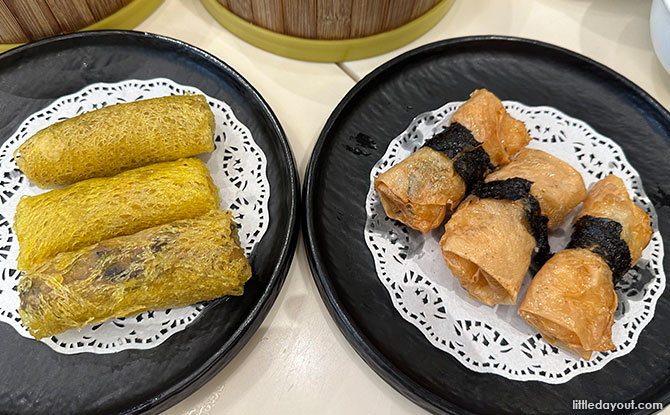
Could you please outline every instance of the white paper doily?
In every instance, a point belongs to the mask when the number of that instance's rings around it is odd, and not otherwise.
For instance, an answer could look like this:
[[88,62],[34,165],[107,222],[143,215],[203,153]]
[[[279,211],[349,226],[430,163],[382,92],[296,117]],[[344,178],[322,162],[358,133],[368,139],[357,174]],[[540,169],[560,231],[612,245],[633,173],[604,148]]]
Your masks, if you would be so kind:
[[[373,186],[373,178],[421,147],[426,139],[445,128],[451,116],[462,102],[449,103],[436,110],[419,115],[401,135],[393,139],[383,157],[375,164],[370,174],[370,186],[366,201],[367,218],[364,237],[374,259],[377,275],[388,291],[395,307],[402,317],[417,327],[434,346],[450,354],[467,367],[477,372],[494,373],[510,379],[523,381],[534,380],[556,384],[566,382],[579,374],[599,370],[613,359],[627,354],[635,347],[639,334],[653,316],[656,303],[665,287],[665,277],[662,263],[664,252],[655,211],[643,188],[638,174],[627,161],[620,147],[608,138],[599,134],[586,124],[551,107],[529,107],[517,102],[505,101],[504,105],[512,116],[523,121],[533,139],[528,147],[543,150],[567,162],[580,172],[587,187],[611,173],[623,179],[634,201],[650,215],[654,233],[637,266],[626,275],[616,288],[619,303],[613,328],[615,351],[594,353],[589,362],[547,344],[537,332],[517,315],[518,306],[500,305],[492,308],[470,298],[446,265],[440,252],[439,241],[444,231],[442,226],[425,235],[387,217]],[[549,240],[553,252],[567,246],[571,232],[571,222],[579,207],[564,222],[562,227],[550,233]],[[531,278],[527,275],[519,296],[519,303],[525,294]]]
[[[11,325],[23,336],[32,338],[22,324],[18,312],[19,300],[16,288],[19,278],[16,263],[19,247],[11,228],[16,205],[22,195],[34,195],[45,192],[30,183],[13,161],[12,154],[17,147],[36,132],[56,122],[108,105],[170,95],[181,95],[187,93],[204,94],[194,87],[180,85],[168,79],[158,78],[150,80],[128,80],[112,84],[102,83],[92,84],[73,94],[60,98],[44,109],[28,117],[17,130],[0,148],[0,320]],[[270,189],[267,178],[266,157],[245,126],[237,120],[232,110],[227,104],[211,97],[206,98],[215,116],[215,151],[200,157],[207,165],[214,181],[220,191],[221,208],[231,210],[239,227],[240,243],[248,257],[267,229],[269,222],[268,202]],[[82,352],[111,353],[127,349],[145,349],[155,347],[194,321],[206,306],[202,303],[181,308],[145,312],[134,317],[114,319],[100,324],[87,326],[79,330],[71,330],[41,341],[60,353],[70,354]]]

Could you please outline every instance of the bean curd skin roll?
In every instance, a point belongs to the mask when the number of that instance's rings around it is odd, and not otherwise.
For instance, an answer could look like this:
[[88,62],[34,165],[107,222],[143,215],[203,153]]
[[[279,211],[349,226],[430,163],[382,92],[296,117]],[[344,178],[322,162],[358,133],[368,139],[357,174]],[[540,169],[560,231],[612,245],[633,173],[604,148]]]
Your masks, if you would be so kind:
[[196,217],[218,207],[218,192],[204,163],[193,158],[151,165],[124,172],[112,177],[85,180],[61,189],[54,190],[35,196],[22,198],[17,205],[13,226],[19,243],[18,268],[25,271],[60,252],[74,250],[110,238],[122,235],[128,235],[147,228],[176,220]]
[[482,179],[486,173],[495,167],[507,164],[514,155],[530,141],[525,125],[508,114],[499,99],[484,88],[473,92],[470,97],[453,115],[449,127],[428,140],[424,146],[407,158],[376,177],[374,183],[387,216],[424,233],[436,228],[442,223],[447,212],[451,211],[461,202],[467,190]]
[[204,96],[200,95],[170,96],[107,106],[52,125],[36,133],[18,148],[14,154],[17,165],[30,181],[41,188],[52,188],[90,178],[112,176],[125,170],[165,161],[175,160],[214,150],[213,134],[214,130],[214,116]]
[[243,295],[243,284],[251,277],[252,271],[238,240],[237,231],[231,212],[214,210],[200,217],[178,221],[144,230],[132,235],[117,237],[74,251],[61,253],[25,273],[18,285],[20,304],[19,312],[22,322],[36,339],[51,336],[67,330],[120,317],[127,317],[149,310],[179,307],[228,295]]
[[581,175],[568,164],[540,150],[524,149],[511,163],[486,177],[484,184],[475,189],[453,214],[445,226],[445,232],[440,241],[441,250],[446,263],[453,274],[472,298],[489,305],[502,304],[515,304],[524,278],[535,254],[541,262],[549,255],[547,229],[559,224],[586,197],[586,191]]
[[594,184],[581,210],[575,220],[577,224],[581,218],[588,216],[599,218],[606,218],[621,224],[620,238],[626,243],[630,253],[630,263],[626,270],[636,264],[639,260],[645,247],[649,244],[653,231],[650,225],[650,219],[646,212],[631,200],[623,180],[614,175],[609,175],[604,179]]
[[585,199],[587,191],[581,175],[572,167],[558,158],[540,150],[526,148],[522,150],[512,163],[488,175],[484,182],[500,181],[511,178],[520,177],[536,183],[531,189],[532,194],[539,202],[542,212],[548,219],[547,227],[553,229],[560,225],[565,217],[580,203]]
[[576,354],[588,360],[594,351],[606,351],[615,349],[612,339],[612,327],[617,306],[617,298],[613,283],[623,276],[628,269],[636,264],[652,236],[649,216],[631,200],[623,181],[613,174],[593,185],[573,226],[573,234],[568,248],[555,254],[536,274],[519,309],[520,316],[539,331],[548,343]]

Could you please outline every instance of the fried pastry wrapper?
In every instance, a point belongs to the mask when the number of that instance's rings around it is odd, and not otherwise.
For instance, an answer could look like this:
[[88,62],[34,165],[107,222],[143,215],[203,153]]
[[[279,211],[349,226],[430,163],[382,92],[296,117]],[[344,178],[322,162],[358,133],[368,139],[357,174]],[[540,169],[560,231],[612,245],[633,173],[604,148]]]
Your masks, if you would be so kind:
[[[618,248],[614,244],[607,246],[584,246],[565,250],[556,254],[542,267],[533,280],[519,310],[519,314],[530,324],[538,330],[549,343],[575,353],[585,359],[589,359],[593,351],[606,351],[615,349],[611,337],[611,330],[618,301],[612,284],[615,272],[625,272],[626,264],[621,267],[617,262],[617,252],[606,252]],[[649,216],[631,200],[623,181],[614,175],[610,175],[593,185],[575,221],[571,245],[576,242],[575,234],[590,235],[577,228],[582,217],[601,218],[616,222],[619,235],[615,235],[627,245],[630,256],[630,264],[627,255],[621,256],[630,268],[637,262],[643,250],[650,241],[652,233]],[[613,229],[609,227],[589,229],[593,235]],[[597,222],[587,222],[591,227],[604,225]],[[591,240],[596,244],[597,238]],[[613,261],[610,265],[607,258]]]
[[[398,220],[406,225],[425,233],[437,227],[442,223],[447,212],[452,211],[465,196],[466,184],[454,169],[452,160],[436,150],[424,147],[418,151],[375,178],[375,189],[379,193],[383,206],[388,217]],[[473,92],[468,100],[452,115],[451,122],[459,123],[468,129],[476,141],[481,142],[494,166],[506,164],[523,147],[530,141],[525,125],[508,114],[499,99],[485,88]]]
[[612,280],[612,271],[600,256],[586,249],[579,248],[562,250],[549,259],[535,276],[519,308],[519,314],[524,320],[537,329],[548,343],[576,354],[585,359],[589,360],[593,351],[606,351],[615,349],[611,336],[611,330],[614,320],[614,314],[617,307],[617,299]]
[[524,178],[533,182],[531,192],[539,202],[542,212],[548,219],[548,225],[550,229],[560,225],[564,218],[580,203],[585,199],[587,191],[580,173],[567,163],[541,150],[524,148],[510,164],[488,175],[484,182],[488,182],[517,177]]
[[646,212],[631,200],[623,180],[612,173],[592,186],[581,210],[575,219],[576,222],[580,217],[587,215],[611,219],[622,225],[621,239],[625,241],[629,248],[631,259],[631,267],[635,265],[639,260],[645,247],[647,246],[651,239],[653,231],[650,225],[650,219]]
[[[521,201],[481,199],[471,195],[455,212],[445,226],[445,232],[440,242],[443,257],[453,274],[472,297],[488,305],[503,304],[516,304],[518,293],[530,264],[536,244],[529,225],[524,205]],[[568,164],[540,150],[524,149],[520,155],[508,165],[487,176],[486,182],[517,178],[521,178],[533,182],[529,192],[538,200],[543,215],[547,216],[550,223],[560,223],[564,218],[585,197],[585,188],[580,175]]]
[[31,181],[41,188],[52,188],[90,178],[112,176],[125,170],[160,162],[175,160],[214,150],[213,134],[214,130],[214,116],[204,96],[200,95],[162,97],[104,107],[49,126],[32,136],[15,151],[14,157],[18,166]]
[[17,205],[13,225],[19,244],[18,269],[26,270],[60,252],[74,250],[112,237],[131,234],[150,227],[176,220],[196,217],[218,207],[218,191],[205,164],[197,159],[191,158],[151,165],[124,172],[112,177],[88,179],[61,189],[54,190],[35,196],[22,198]]
[[440,241],[443,256],[451,271],[471,297],[488,305],[503,304],[514,304],[524,276],[529,267],[536,241],[531,234],[526,221],[524,208],[522,202],[492,199],[482,199],[470,195],[454,213],[445,226],[445,232]]
[[452,160],[442,153],[425,146],[412,154],[400,163],[378,176],[375,180],[375,188],[379,195],[385,211],[388,216],[424,233],[436,228],[442,223],[447,212],[453,210],[461,201],[465,194],[466,188],[465,182],[454,170]]
[[117,237],[74,251],[59,254],[25,273],[18,285],[20,300],[19,312],[22,322],[36,339],[51,336],[70,329],[115,318],[131,316],[149,310],[179,307],[228,295],[242,295],[244,283],[251,277],[251,268],[239,243],[236,226],[229,211],[214,210],[198,218],[182,220],[144,230],[132,235]]
[[477,141],[481,142],[484,148],[489,155],[491,162],[494,166],[501,166],[509,163],[513,156],[529,143],[531,139],[523,122],[514,118],[507,113],[501,101],[492,93],[485,89],[478,89],[471,94],[469,99],[452,115],[451,122],[457,122],[469,129]]

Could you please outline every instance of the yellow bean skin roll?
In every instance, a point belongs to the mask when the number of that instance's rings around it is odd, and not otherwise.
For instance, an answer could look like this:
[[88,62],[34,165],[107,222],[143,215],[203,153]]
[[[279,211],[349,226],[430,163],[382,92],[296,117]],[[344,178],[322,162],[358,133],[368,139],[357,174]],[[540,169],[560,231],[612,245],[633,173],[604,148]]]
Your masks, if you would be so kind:
[[22,321],[32,336],[38,339],[113,318],[130,316],[149,310],[179,307],[228,295],[243,295],[243,284],[252,276],[251,268],[239,243],[236,226],[230,211],[214,210],[196,218],[177,221],[147,229],[131,235],[114,238],[75,251],[62,253],[40,264],[22,277],[18,287],[21,304],[19,310]]
[[54,190],[35,196],[22,198],[17,205],[13,226],[19,243],[18,268],[26,271],[36,264],[61,252],[74,250],[117,236],[131,234],[150,227],[178,220],[196,217],[218,207],[218,190],[212,180],[206,165],[200,160],[191,158],[151,165],[127,171],[112,177],[88,179],[61,189]]
[[183,95],[162,97],[104,107],[52,125],[36,133],[18,148],[14,154],[17,165],[33,183],[41,188],[52,188],[90,178],[111,176],[128,169],[135,168],[158,162],[169,161],[202,153],[213,151],[214,116],[203,95]]

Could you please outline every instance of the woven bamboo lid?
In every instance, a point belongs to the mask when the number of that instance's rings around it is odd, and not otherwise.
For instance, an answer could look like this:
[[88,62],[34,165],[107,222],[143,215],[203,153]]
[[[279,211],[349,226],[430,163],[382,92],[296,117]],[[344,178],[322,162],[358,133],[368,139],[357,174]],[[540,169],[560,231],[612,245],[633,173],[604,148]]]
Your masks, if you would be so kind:
[[244,40],[258,47],[280,55],[303,60],[327,62],[361,59],[393,50],[416,39],[435,25],[450,8],[454,0],[271,0],[201,0],[206,9],[227,29]]
[[60,34],[83,30],[116,29],[130,29],[134,27],[156,9],[163,0],[0,0],[0,51],[6,50],[25,42],[33,41]]

